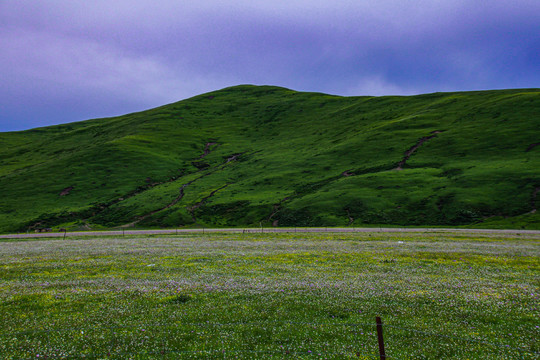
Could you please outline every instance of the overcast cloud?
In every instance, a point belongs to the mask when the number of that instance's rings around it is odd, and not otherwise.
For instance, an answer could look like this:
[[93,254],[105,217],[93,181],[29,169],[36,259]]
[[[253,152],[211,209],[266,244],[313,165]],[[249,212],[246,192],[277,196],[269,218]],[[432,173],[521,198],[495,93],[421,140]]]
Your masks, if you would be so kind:
[[229,1],[206,0],[190,1],[135,1],[119,0],[67,1],[4,0],[0,5],[0,131],[9,131],[133,112],[173,102],[205,92],[243,83],[278,85],[298,90],[323,92],[341,95],[405,95],[429,92],[511,88],[540,87],[540,0],[427,0],[329,1],[309,0],[265,1],[251,0]]

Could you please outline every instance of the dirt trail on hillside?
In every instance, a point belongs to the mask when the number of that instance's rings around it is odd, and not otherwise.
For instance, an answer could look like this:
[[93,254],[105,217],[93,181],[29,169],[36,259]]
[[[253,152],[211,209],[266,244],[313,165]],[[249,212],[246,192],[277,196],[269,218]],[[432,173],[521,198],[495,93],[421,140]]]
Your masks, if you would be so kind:
[[217,189],[212,191],[209,195],[205,197],[200,201],[193,205],[189,207],[187,207],[187,211],[191,214],[192,218],[192,219],[195,223],[197,221],[193,211],[201,207],[207,200],[213,196],[219,191],[229,186],[231,184],[226,184],[221,187]]
[[69,194],[74,188],[73,186],[69,186],[62,190],[59,194],[59,196],[65,196]]
[[[92,213],[92,217],[97,215],[105,210],[118,203],[134,197],[143,192],[151,189],[157,186],[170,182],[177,180],[181,175],[176,175],[162,182],[154,182],[151,178],[147,177],[145,180],[147,184],[145,187],[141,187],[133,191],[110,202],[106,204],[102,204],[97,210]],[[86,218],[81,221],[87,222],[90,218]]]
[[[218,147],[219,145],[221,145],[216,142],[209,142],[205,144],[205,148],[203,153],[200,157],[200,159],[204,158],[205,157]],[[217,145],[212,150],[211,147],[215,145]]]
[[195,181],[199,179],[200,178],[197,178],[185,184],[184,184],[180,187],[179,194],[173,201],[164,207],[150,212],[144,215],[139,217],[136,221],[123,225],[119,226],[122,228],[132,227],[141,221],[142,221],[151,216],[161,211],[169,208],[173,206],[179,202],[184,196],[185,194],[184,189]]
[[[230,155],[225,162],[210,169],[203,170],[199,170],[199,172],[203,171],[207,171],[206,173],[182,185],[179,190],[179,194],[172,202],[161,208],[152,211],[137,218],[137,220],[127,224],[121,225],[120,228],[132,227],[138,223],[159,212],[170,208],[178,203],[184,197],[185,193],[185,189],[196,181],[201,179],[212,174],[221,169],[227,164],[232,161],[236,161],[241,154],[243,153]],[[227,184],[214,191],[208,196],[204,198],[198,203],[190,207],[188,207],[188,211],[193,215],[192,210],[193,210],[201,206],[206,200],[212,196],[218,191],[230,185],[231,184]],[[210,145],[212,143],[207,143],[207,147],[211,146]]]
[[[271,221],[272,219],[277,213],[280,209],[280,205],[281,203],[278,204],[275,204],[274,203],[272,212],[268,218],[268,221]],[[279,221],[277,220],[275,220],[276,224],[276,227]]]
[[[92,209],[91,218],[101,213],[112,206],[126,200],[138,195],[143,192],[165,183],[172,182],[179,178],[181,176],[179,175],[170,178],[163,182],[152,182],[151,178],[146,178],[147,186],[139,188],[116,199],[104,204],[100,204],[96,206]],[[71,186],[64,189],[58,196],[65,196],[69,194],[69,193],[75,188]],[[29,226],[28,229],[32,230],[42,224],[42,222],[38,222]],[[86,217],[81,219],[85,224],[90,218]],[[88,226],[86,223],[84,226]]]
[[426,137],[424,137],[420,138],[415,145],[414,145],[406,151],[405,151],[403,159],[399,162],[397,167],[393,170],[402,170],[406,162],[417,149],[423,144],[427,141],[434,138],[439,134],[443,132],[438,130],[431,133],[434,134]]
[[[272,218],[278,213],[281,208],[282,203],[287,201],[291,198],[289,197],[285,197],[276,204],[273,205],[272,213],[270,215],[267,220],[270,221],[272,221]],[[277,227],[279,223],[279,220],[274,220],[272,223],[272,226]]]
[[349,221],[349,222],[348,226],[352,225],[354,221],[354,219],[351,215],[349,209],[346,209],[347,214]]
[[240,156],[244,154],[245,153],[237,153],[232,155],[227,158],[226,163],[230,163],[229,162],[237,160]]

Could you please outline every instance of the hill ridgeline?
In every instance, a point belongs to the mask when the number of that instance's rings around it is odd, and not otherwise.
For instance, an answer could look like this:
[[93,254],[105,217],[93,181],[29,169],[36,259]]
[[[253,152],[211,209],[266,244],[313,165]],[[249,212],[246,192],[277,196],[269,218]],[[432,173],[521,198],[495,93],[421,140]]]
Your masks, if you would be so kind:
[[371,225],[426,226],[456,226],[540,229],[540,89],[525,89],[428,94],[415,96],[343,97],[294,91],[278,87],[241,85],[205,94],[150,110],[117,117],[91,120],[18,132],[0,133],[0,232],[35,231],[46,228],[75,230],[120,227],[129,228],[214,226],[354,226]]

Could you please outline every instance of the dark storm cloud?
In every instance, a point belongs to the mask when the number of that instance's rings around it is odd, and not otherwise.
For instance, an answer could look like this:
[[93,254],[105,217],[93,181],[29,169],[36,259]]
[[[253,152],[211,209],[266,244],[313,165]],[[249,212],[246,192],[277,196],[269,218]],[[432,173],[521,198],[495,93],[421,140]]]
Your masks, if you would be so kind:
[[272,84],[296,89],[347,95],[412,94],[426,92],[539,86],[540,42],[540,2],[527,0],[505,1],[436,1],[278,1],[202,1],[192,2],[166,1],[54,1],[40,2],[19,0],[0,2],[0,97],[0,130],[13,130],[137,111],[227,86],[243,83]]

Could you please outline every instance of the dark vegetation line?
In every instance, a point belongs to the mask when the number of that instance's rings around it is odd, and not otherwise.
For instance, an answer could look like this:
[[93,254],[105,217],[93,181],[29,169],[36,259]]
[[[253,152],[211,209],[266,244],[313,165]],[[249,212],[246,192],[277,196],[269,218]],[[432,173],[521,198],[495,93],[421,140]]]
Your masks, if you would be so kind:
[[[157,182],[149,183],[147,186],[141,187],[130,193],[106,204],[101,204],[99,211],[91,213],[92,218],[113,205],[138,195],[157,186],[170,182],[176,181],[181,175],[174,176],[163,182]],[[184,196],[184,189],[195,181],[212,173],[211,172],[182,185],[179,190],[179,195],[170,203],[164,207],[141,216],[136,220],[130,223],[119,226],[121,227],[131,227],[158,212],[169,208],[173,206],[181,200]],[[218,145],[219,147],[219,144],[215,142],[209,142],[205,144],[205,148],[200,158],[203,158],[216,148],[211,149],[211,146]],[[151,182],[151,179],[147,177],[147,182]],[[82,220],[87,221],[90,219],[88,218]],[[204,169],[200,169],[197,171],[201,171]]]
[[209,172],[202,175],[193,180],[190,181],[182,185],[179,190],[179,195],[170,203],[163,207],[138,217],[136,221],[120,226],[121,227],[131,227],[153,215],[159,212],[167,209],[175,205],[184,197],[185,193],[184,189],[195,181],[207,176],[214,172]]
[[410,157],[422,144],[431,139],[435,138],[438,134],[442,132],[442,131],[437,130],[432,132],[433,135],[432,135],[425,137],[420,138],[415,145],[414,145],[405,152],[404,155],[403,159],[399,162],[397,168],[396,166],[395,170],[402,170],[402,169],[406,162]]
[[195,181],[203,177],[208,175],[209,174],[205,174],[187,183],[182,185],[179,190],[179,194],[172,202],[168,204],[164,207],[150,212],[146,214],[139,217],[138,218],[138,219],[133,222],[120,226],[121,227],[131,227],[149,217],[161,211],[169,208],[173,206],[177,203],[184,197],[185,193],[184,194],[184,189]]
[[[318,181],[301,185],[295,188],[292,194],[288,196],[283,199],[277,204],[273,205],[272,211],[267,220],[270,221],[274,216],[279,215],[281,219],[283,207],[282,206],[284,202],[290,201],[296,199],[301,198],[306,195],[313,193],[339,179],[342,178],[342,174],[338,174],[340,175],[331,176],[325,179]],[[280,220],[275,220],[272,222],[272,226],[278,226]],[[264,222],[264,217],[260,219]]]
[[[205,171],[205,169],[209,170],[206,173],[182,185],[179,190],[179,195],[170,203],[163,207],[159,209],[154,210],[148,213],[138,217],[136,221],[120,226],[121,227],[131,227],[153,215],[161,211],[168,209],[175,205],[184,197],[185,193],[185,188],[194,183],[194,182],[212,174],[221,169],[227,164],[238,159],[243,153],[238,153],[227,157],[227,160],[223,163],[214,167],[213,169],[203,168],[198,170],[197,172]],[[227,184],[214,191],[208,196],[204,198],[198,203],[187,209],[191,214],[195,222],[195,218],[192,211],[203,205],[206,200],[212,196],[218,191],[230,185],[231,184]],[[201,158],[209,154],[211,150],[209,150],[210,146],[218,144],[216,143],[206,143],[204,154],[201,157]]]
[[[118,198],[107,203],[103,203],[98,205],[90,210],[83,212],[86,215],[82,215],[82,221],[86,222],[97,215],[98,215],[112,206],[126,200],[138,195],[157,186],[167,183],[176,181],[176,180],[183,175],[177,175],[170,178],[165,181],[159,182],[151,182],[151,178],[147,178],[146,180],[148,184],[144,186],[141,186],[134,190]],[[41,222],[39,222],[29,227],[30,230],[41,224]],[[74,214],[75,218],[77,214]]]
[[[97,205],[91,209],[76,213],[71,213],[69,218],[82,218],[81,220],[86,223],[92,218],[106,210],[112,206],[138,195],[157,186],[167,183],[175,181],[183,175],[179,174],[171,177],[165,181],[159,182],[154,182],[149,178],[146,179],[147,184],[145,186],[141,186],[130,192],[113,200],[106,203],[102,203]],[[160,211],[164,210],[173,206],[181,200],[184,195],[184,188],[186,187],[196,180],[200,179],[200,177],[183,185],[180,189],[178,197],[165,207],[141,216],[133,222],[128,224],[122,225],[119,227],[130,227]],[[220,145],[216,142],[207,142],[202,154],[199,159],[203,158],[209,154]],[[27,230],[40,230],[43,221],[41,220],[28,226],[27,225]],[[74,188],[72,185],[60,191],[59,196],[67,196]],[[236,160],[241,154],[234,154],[227,158],[227,163]],[[59,220],[67,220],[69,217],[63,216],[55,216]],[[199,168],[198,172],[203,170],[206,168]],[[203,177],[211,174],[211,172],[202,176]],[[54,216],[47,220],[53,220]]]
[[196,222],[196,218],[194,214],[194,210],[195,210],[202,206],[207,200],[213,196],[219,191],[229,186],[230,184],[228,183],[217,189],[212,191],[209,195],[205,197],[200,201],[192,206],[187,208],[188,211],[192,216],[193,221]]
[[526,150],[526,152],[529,152],[530,151],[537,146],[539,146],[540,144],[540,142],[536,143],[534,143],[529,145]]

